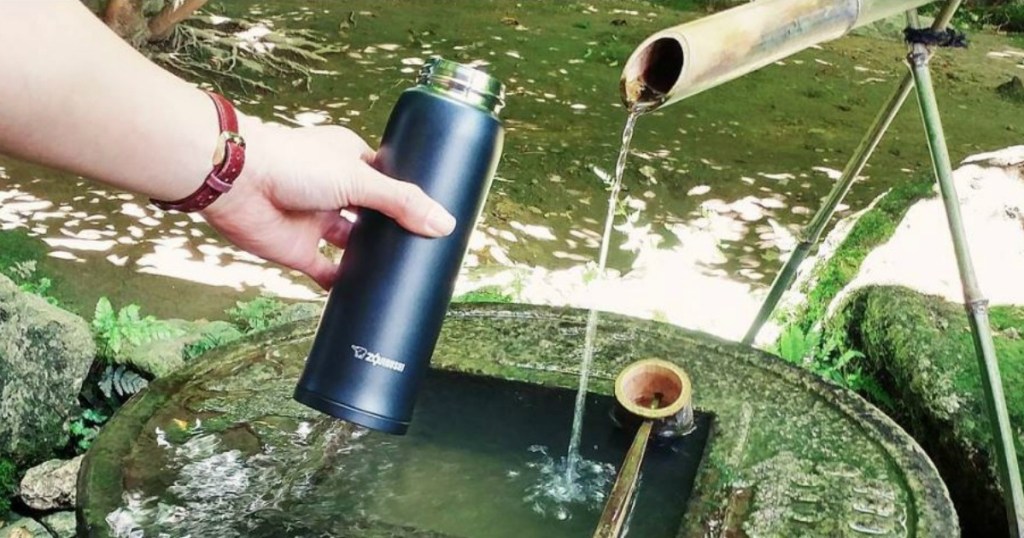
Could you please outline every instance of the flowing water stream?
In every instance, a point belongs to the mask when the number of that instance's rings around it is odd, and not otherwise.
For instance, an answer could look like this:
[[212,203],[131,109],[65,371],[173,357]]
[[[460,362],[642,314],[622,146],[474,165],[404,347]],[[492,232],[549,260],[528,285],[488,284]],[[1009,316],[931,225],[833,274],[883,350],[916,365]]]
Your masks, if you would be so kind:
[[[575,407],[571,438],[568,450],[565,481],[572,486],[576,480],[576,475],[580,461],[579,447],[582,434],[582,419],[584,412],[589,375],[594,352],[594,347],[599,311],[592,308],[589,312],[584,341],[583,357],[580,367],[580,375],[579,386],[575,402]],[[602,275],[606,267],[611,238],[612,229],[628,153],[636,122],[641,112],[640,110],[631,109],[622,132],[621,145],[616,164],[614,177],[610,187],[608,206],[600,248],[597,267],[598,275]]]

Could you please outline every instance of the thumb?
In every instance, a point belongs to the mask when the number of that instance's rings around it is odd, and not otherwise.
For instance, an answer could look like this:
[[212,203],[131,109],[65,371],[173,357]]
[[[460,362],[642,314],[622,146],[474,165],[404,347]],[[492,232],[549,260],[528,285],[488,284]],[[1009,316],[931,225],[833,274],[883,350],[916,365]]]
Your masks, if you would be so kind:
[[348,200],[351,204],[377,210],[396,220],[401,226],[415,233],[431,237],[448,236],[455,228],[456,220],[445,208],[425,194],[420,187],[408,182],[394,179],[383,174],[364,161],[357,166],[354,184]]

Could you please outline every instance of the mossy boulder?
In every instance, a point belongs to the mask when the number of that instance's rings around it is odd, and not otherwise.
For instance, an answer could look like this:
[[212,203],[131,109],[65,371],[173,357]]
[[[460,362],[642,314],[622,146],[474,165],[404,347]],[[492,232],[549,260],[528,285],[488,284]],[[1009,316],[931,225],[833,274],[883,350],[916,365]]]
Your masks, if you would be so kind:
[[[979,365],[967,316],[963,305],[901,287],[889,286],[870,286],[854,291],[836,318],[848,334],[852,345],[865,353],[868,364],[891,397],[892,405],[877,402],[919,441],[939,468],[957,506],[965,533],[982,536],[1006,535],[1002,500],[997,485],[995,462],[992,457],[993,443],[981,383]],[[1021,427],[1024,423],[1024,338],[1024,307],[991,307],[990,318],[1009,412],[1019,455],[1023,452]]]
[[[123,352],[119,361],[130,365],[137,370],[158,378],[166,375],[183,366],[190,357],[191,349],[200,350],[232,341],[242,336],[241,331],[230,323],[222,321],[190,321],[174,319],[160,322],[165,325],[165,332],[169,337],[156,339],[133,346]],[[201,345],[205,339],[209,344],[205,346]]]
[[996,88],[997,93],[1003,98],[1013,102],[1024,104],[1024,82],[1019,76],[1013,76],[1010,80],[1002,84]]
[[8,525],[0,527],[0,538],[53,538],[48,530],[37,521],[30,518],[17,518]]
[[77,398],[95,355],[95,348],[88,324],[81,318],[54,306],[37,296],[22,292],[10,279],[0,275],[0,454],[22,467],[47,459],[68,443],[67,420],[77,404]]
[[76,529],[76,517],[73,511],[58,512],[44,517],[39,521],[50,533],[54,538],[75,538],[77,534]]

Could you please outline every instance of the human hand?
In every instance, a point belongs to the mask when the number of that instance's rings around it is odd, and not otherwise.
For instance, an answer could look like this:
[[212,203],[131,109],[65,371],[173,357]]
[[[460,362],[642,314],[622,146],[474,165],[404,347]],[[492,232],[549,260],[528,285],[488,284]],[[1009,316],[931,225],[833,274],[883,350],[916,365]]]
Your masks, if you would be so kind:
[[352,223],[340,215],[340,209],[356,206],[377,210],[391,217],[408,230],[429,237],[447,236],[455,228],[455,219],[439,204],[431,199],[417,186],[385,176],[371,166],[375,153],[355,132],[339,126],[292,128],[263,123],[256,119],[240,115],[240,131],[246,142],[246,164],[231,190],[202,212],[206,221],[232,243],[253,254],[303,272],[327,290],[332,284],[338,266],[318,251],[322,239],[341,248],[345,247]]

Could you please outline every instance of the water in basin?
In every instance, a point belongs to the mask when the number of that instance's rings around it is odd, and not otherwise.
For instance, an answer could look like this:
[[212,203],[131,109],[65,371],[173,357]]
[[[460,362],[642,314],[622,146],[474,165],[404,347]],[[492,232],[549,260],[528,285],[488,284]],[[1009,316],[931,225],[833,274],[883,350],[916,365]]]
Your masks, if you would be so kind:
[[[632,438],[612,425],[607,415],[614,400],[607,396],[589,395],[581,452],[589,463],[579,481],[586,494],[578,503],[560,503],[545,489],[568,442],[574,395],[571,390],[448,372],[431,372],[407,437],[378,434],[326,418],[262,417],[249,423],[232,423],[226,431],[214,432],[224,423],[183,412],[177,420],[188,423],[180,432],[156,431],[150,447],[140,443],[129,464],[144,474],[126,488],[126,502],[107,516],[115,537],[142,531],[147,535],[202,536],[353,536],[451,536],[470,537],[591,536],[616,470]],[[653,447],[647,462],[630,532],[635,536],[672,538],[677,533],[708,433],[709,415],[700,415],[700,430],[683,439]],[[159,479],[147,474],[147,463],[161,467]]]

